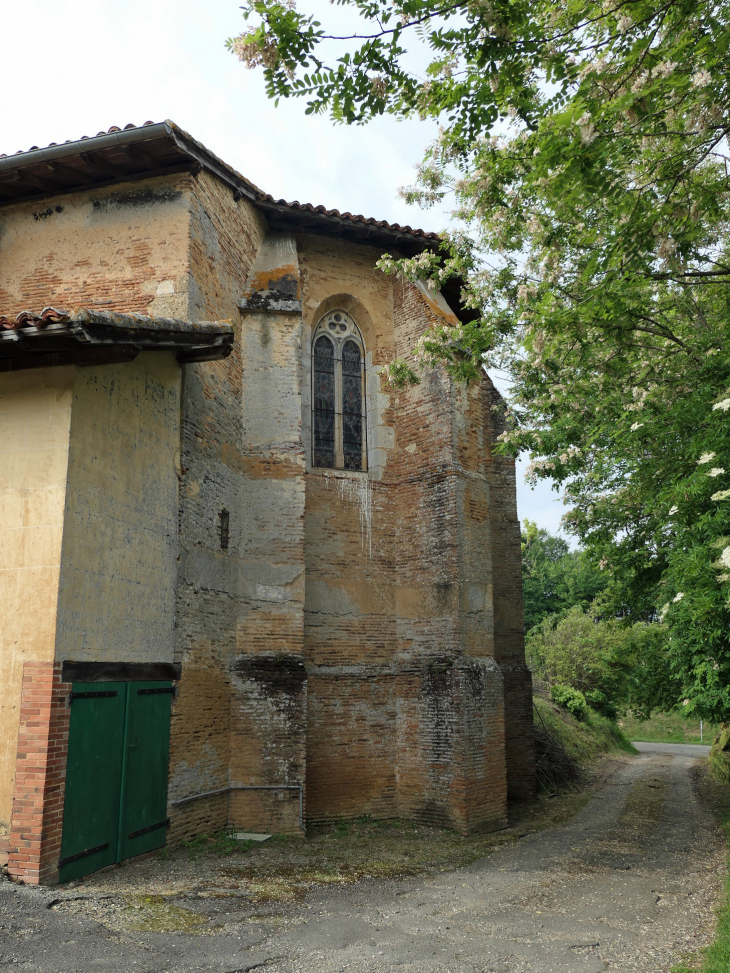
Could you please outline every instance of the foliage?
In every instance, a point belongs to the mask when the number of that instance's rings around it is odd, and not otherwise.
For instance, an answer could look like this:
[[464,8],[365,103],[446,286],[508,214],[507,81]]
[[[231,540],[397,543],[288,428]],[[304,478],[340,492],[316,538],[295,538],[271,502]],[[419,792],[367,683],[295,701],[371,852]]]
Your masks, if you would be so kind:
[[730,785],[730,726],[724,724],[713,742],[709,756],[709,761],[710,774],[715,781],[725,786]]
[[638,620],[652,620],[660,610],[669,633],[669,655],[692,711],[716,721],[730,716],[730,446],[729,254],[730,6],[715,0],[578,0],[567,4],[519,0],[338,0],[361,19],[351,36],[335,37],[313,18],[278,0],[251,0],[242,8],[251,28],[229,45],[246,64],[262,66],[271,97],[305,97],[308,112],[329,112],[337,121],[362,122],[380,113],[437,118],[443,126],[406,198],[427,205],[453,194],[462,228],[444,236],[443,252],[381,261],[382,270],[439,284],[454,274],[464,279],[463,301],[480,312],[475,321],[423,335],[411,366],[441,362],[457,377],[472,378],[482,366],[506,368],[512,380],[511,427],[502,436],[505,451],[531,450],[534,475],[565,485],[570,529],[583,540],[613,579],[615,599]]
[[683,686],[670,667],[668,628],[660,624],[632,623],[605,616],[605,606],[597,601],[588,611],[576,606],[559,617],[547,617],[528,633],[526,644],[527,659],[535,674],[550,686],[567,685],[581,691],[589,705],[605,716],[614,719],[619,711],[631,710],[637,717],[648,718],[653,710],[668,711],[677,705]]
[[589,710],[585,697],[581,691],[566,685],[558,684],[554,684],[551,689],[551,697],[555,703],[568,711],[579,721],[583,721],[587,718]]
[[576,605],[585,608],[605,589],[607,577],[594,567],[584,551],[571,551],[565,539],[551,534],[526,518],[522,534],[522,575],[526,631],[539,624],[545,616],[559,614]]

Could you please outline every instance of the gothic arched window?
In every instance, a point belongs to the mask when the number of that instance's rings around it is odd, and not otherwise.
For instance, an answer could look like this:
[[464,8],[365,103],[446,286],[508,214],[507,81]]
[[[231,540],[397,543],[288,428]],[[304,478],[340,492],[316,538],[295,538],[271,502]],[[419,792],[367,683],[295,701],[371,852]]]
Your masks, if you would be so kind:
[[312,462],[315,467],[331,468],[362,471],[366,469],[366,428],[364,347],[359,330],[350,316],[342,310],[336,310],[328,313],[319,323],[314,332],[312,350],[312,427],[313,439]]

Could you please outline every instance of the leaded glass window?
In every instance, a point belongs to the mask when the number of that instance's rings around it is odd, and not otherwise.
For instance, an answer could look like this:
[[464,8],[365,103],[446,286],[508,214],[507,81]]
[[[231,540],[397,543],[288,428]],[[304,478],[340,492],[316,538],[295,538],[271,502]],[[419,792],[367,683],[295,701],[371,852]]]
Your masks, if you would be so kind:
[[366,469],[366,422],[364,372],[365,367],[363,342],[356,324],[346,312],[337,310],[329,313],[321,320],[315,330],[312,353],[312,396],[313,466],[361,471]]
[[314,466],[332,468],[335,464],[335,368],[334,345],[324,334],[315,341],[313,360],[313,412]]

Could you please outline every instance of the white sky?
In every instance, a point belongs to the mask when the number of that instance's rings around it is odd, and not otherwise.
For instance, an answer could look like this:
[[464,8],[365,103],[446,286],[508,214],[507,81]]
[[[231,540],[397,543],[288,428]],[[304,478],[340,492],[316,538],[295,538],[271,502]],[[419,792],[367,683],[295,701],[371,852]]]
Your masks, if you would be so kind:
[[[261,74],[248,70],[226,51],[224,41],[243,30],[244,22],[236,0],[22,0],[3,9],[3,69],[6,91],[0,118],[0,153],[93,135],[114,125],[171,119],[270,194],[437,231],[448,225],[448,210],[421,211],[397,198],[397,188],[413,180],[413,168],[436,129],[431,123],[381,120],[364,127],[335,126],[326,118],[305,116],[303,102],[282,102],[277,109],[266,97]],[[518,513],[555,532],[564,508],[554,492],[541,485],[532,492],[518,475]],[[336,15],[342,26],[348,14],[324,0],[299,0],[299,9],[318,9],[327,24]]]

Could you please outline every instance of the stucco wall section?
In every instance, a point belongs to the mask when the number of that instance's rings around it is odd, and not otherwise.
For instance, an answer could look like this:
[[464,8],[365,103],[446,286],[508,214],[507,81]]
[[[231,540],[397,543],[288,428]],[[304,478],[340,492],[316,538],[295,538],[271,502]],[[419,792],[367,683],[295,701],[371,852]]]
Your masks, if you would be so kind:
[[173,661],[174,595],[177,566],[177,466],[179,459],[179,429],[181,368],[171,353],[147,352],[131,363],[75,369],[74,383],[56,641],[57,660],[157,662]]
[[29,308],[37,311],[48,304],[65,309],[80,306],[186,318],[188,314],[188,197],[191,177],[185,174],[134,182],[4,207],[0,216],[0,309],[8,315]]
[[23,663],[53,661],[56,629],[56,613],[71,415],[73,369],[63,368],[0,375],[0,548],[2,555],[0,571],[0,687],[0,834],[6,833],[10,820],[16,758]]

